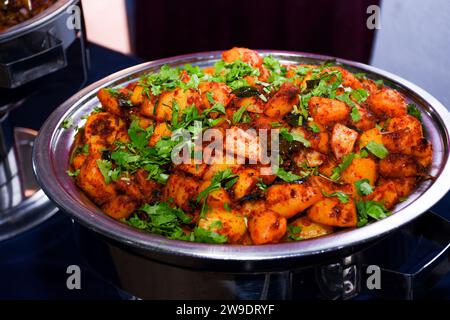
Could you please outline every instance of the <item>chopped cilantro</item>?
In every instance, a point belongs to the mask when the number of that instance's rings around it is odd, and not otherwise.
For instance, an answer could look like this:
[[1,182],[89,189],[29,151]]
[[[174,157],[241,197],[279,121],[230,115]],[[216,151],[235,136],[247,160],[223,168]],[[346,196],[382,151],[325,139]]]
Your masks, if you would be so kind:
[[359,180],[354,183],[357,191],[359,195],[364,196],[366,196],[372,193],[373,192],[373,188],[370,184],[369,180],[367,179],[362,179],[360,180]]
[[274,170],[276,173],[278,177],[287,182],[291,183],[302,179],[302,177],[287,171],[281,168],[276,169],[278,170]]
[[73,172],[69,170],[67,171],[66,171],[69,177],[77,177],[79,175],[80,171],[80,169],[78,169],[74,171]]
[[421,122],[422,122],[422,116],[420,111],[415,104],[411,103],[407,105],[407,110],[408,114],[416,118]]
[[389,152],[388,151],[383,144],[380,144],[373,141],[370,141],[366,146],[365,148],[370,151],[370,152],[376,156],[381,159],[383,159],[387,156]]
[[349,201],[349,195],[341,191],[331,192],[333,193],[328,193],[324,190],[321,190],[322,194],[326,197],[337,197],[340,202],[344,204],[347,204]]
[[350,165],[355,157],[355,154],[353,153],[349,153],[351,154],[344,155],[342,159],[342,161],[337,167],[332,170],[333,174],[329,178],[335,181],[339,180],[343,171],[345,171]]
[[68,129],[72,127],[73,123],[73,119],[71,118],[68,118],[64,119],[60,126],[60,127],[64,129]]

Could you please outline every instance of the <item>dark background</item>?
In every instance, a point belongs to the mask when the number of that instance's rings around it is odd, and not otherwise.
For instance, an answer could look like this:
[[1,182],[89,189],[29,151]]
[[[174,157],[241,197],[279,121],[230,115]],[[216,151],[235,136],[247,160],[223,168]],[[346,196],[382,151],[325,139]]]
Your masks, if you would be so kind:
[[318,53],[365,62],[369,61],[374,36],[374,32],[366,27],[366,21],[369,16],[366,12],[368,6],[380,4],[380,0],[287,0],[269,1],[247,0],[199,0],[195,1],[165,0],[135,0],[133,10],[129,9],[129,14],[134,15],[130,26],[135,54],[146,60],[150,60],[193,52],[229,49],[237,45],[254,49],[274,49]]

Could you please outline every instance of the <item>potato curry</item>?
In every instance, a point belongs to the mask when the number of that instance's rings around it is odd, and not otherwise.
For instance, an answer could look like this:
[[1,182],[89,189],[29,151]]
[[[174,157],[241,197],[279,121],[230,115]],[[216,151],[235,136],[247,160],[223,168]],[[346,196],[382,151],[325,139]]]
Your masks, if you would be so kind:
[[[401,93],[361,74],[353,74],[331,60],[320,65],[294,64],[285,65],[270,55],[262,56],[255,51],[244,48],[234,48],[222,53],[222,58],[214,66],[202,69],[191,65],[174,68],[164,66],[157,72],[147,74],[122,88],[103,88],[97,93],[101,105],[84,117],[85,122],[78,130],[74,144],[68,172],[82,191],[107,215],[139,229],[174,239],[209,243],[254,245],[303,240],[326,235],[342,229],[360,227],[390,215],[395,205],[407,198],[420,181],[428,177],[427,172],[432,160],[432,144],[424,137],[421,115],[416,106],[408,103]],[[225,139],[234,139],[237,144],[249,147],[260,142],[257,138],[244,136],[248,129],[275,131],[279,134],[278,166],[252,161],[253,152],[241,153],[217,150],[228,161],[209,161],[174,164],[171,155],[179,142],[171,133],[181,129],[195,136],[213,127],[224,134]],[[66,119],[61,126],[71,128],[70,120]],[[236,160],[240,157],[247,159],[245,163]]]

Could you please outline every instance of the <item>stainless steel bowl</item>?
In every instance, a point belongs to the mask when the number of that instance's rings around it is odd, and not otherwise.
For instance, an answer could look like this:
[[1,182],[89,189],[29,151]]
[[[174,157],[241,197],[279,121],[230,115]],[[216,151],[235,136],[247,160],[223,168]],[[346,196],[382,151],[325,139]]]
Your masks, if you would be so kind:
[[[304,241],[257,246],[219,245],[203,244],[171,240],[134,229],[107,216],[85,196],[66,173],[68,166],[70,148],[75,135],[75,130],[66,130],[59,128],[65,118],[73,118],[75,124],[81,122],[80,117],[88,113],[99,104],[96,94],[101,87],[110,86],[122,86],[137,79],[142,73],[158,70],[162,65],[179,66],[188,63],[202,67],[210,66],[220,58],[220,52],[206,52],[175,57],[142,64],[116,73],[84,89],[54,111],[40,131],[34,147],[34,169],[43,190],[62,210],[70,214],[77,222],[128,251],[137,253],[150,259],[182,267],[188,267],[206,270],[213,269],[245,271],[298,267],[309,258],[319,258],[363,245],[392,231],[418,217],[442,198],[450,188],[449,138],[450,114],[440,102],[419,87],[397,76],[370,66],[340,59],[335,60],[353,72],[364,72],[372,79],[383,79],[386,84],[402,92],[410,102],[417,104],[421,109],[427,137],[433,144],[433,162],[429,173],[437,179],[424,181],[409,199],[396,207],[395,214],[385,219],[357,229],[351,229],[319,238]],[[284,64],[301,63],[321,63],[331,57],[301,53],[274,51],[259,51],[263,55],[272,54]]]

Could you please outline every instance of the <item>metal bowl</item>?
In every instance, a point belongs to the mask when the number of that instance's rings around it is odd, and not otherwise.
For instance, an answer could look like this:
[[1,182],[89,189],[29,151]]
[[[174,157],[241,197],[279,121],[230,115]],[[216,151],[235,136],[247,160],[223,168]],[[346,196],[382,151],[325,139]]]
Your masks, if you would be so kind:
[[[442,198],[450,188],[449,136],[450,114],[440,102],[419,87],[397,76],[370,66],[355,62],[339,59],[335,60],[353,72],[365,72],[369,78],[385,80],[385,84],[399,91],[407,97],[408,101],[418,105],[422,113],[426,136],[433,144],[433,162],[429,173],[437,179],[424,181],[408,199],[397,206],[393,215],[385,219],[357,229],[350,229],[319,238],[297,242],[274,244],[259,246],[217,245],[194,243],[167,239],[161,236],[142,232],[115,220],[106,215],[86,197],[66,173],[69,162],[69,153],[76,131],[59,128],[64,119],[71,117],[76,125],[82,116],[88,113],[99,104],[96,94],[101,87],[110,86],[122,86],[137,79],[142,73],[156,71],[164,64],[179,66],[188,63],[202,67],[210,66],[220,58],[221,52],[206,52],[175,57],[142,64],[116,73],[86,88],[75,95],[53,112],[40,131],[34,147],[34,169],[43,190],[62,210],[68,213],[78,222],[107,240],[114,243],[130,252],[135,252],[150,259],[178,266],[209,270],[263,271],[270,268],[296,268],[310,258],[319,258],[366,244],[394,230],[418,217]],[[263,55],[271,54],[285,64],[300,63],[320,63],[331,58],[324,56],[302,53],[274,51],[259,51]]]

